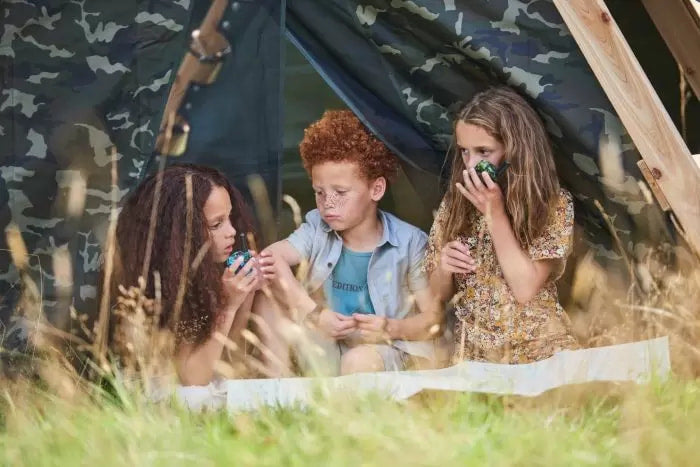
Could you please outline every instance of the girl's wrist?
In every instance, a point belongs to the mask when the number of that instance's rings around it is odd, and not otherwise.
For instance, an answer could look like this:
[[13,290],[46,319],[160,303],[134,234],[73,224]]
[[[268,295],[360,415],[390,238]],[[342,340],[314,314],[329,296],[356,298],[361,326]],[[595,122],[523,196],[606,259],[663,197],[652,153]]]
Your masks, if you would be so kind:
[[229,297],[225,304],[224,309],[226,311],[235,313],[238,309],[244,302],[247,295],[240,293]]
[[510,222],[508,218],[505,210],[497,210],[491,214],[491,221],[487,223],[490,230],[494,230],[498,226],[504,222],[504,221],[510,224]]

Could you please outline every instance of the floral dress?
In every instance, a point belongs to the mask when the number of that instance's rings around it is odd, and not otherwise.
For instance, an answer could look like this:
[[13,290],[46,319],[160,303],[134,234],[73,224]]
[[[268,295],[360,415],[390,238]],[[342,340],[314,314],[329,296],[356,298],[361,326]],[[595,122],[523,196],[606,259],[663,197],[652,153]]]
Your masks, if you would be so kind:
[[[560,350],[577,348],[578,344],[571,334],[571,325],[568,317],[558,301],[556,282],[563,272],[566,259],[572,245],[574,213],[572,198],[569,192],[562,189],[558,200],[550,215],[543,233],[526,249],[533,260],[558,259],[555,269],[535,297],[525,304],[518,304],[502,273],[486,223],[485,217],[474,209],[468,229],[456,238],[467,245],[473,258],[477,261],[477,271],[472,274],[455,274],[453,278],[456,292],[453,301],[455,315],[453,364],[463,360],[475,360],[508,363],[525,363],[547,358]],[[430,233],[424,267],[428,275],[439,266],[441,246],[437,244],[447,221],[448,212],[444,199],[439,208]]]

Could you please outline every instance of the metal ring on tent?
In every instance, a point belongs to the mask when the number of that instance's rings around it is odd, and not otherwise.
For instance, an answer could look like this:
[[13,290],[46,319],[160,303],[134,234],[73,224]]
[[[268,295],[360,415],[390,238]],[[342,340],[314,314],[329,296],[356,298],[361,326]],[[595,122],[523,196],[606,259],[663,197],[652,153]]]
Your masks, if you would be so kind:
[[223,49],[211,55],[202,54],[195,50],[194,48],[190,47],[189,51],[202,63],[217,63],[223,60],[225,56],[231,53],[231,48],[232,47],[228,46]]
[[220,50],[212,54],[208,54],[206,50],[207,49],[201,41],[200,34],[200,30],[196,29],[191,33],[192,41],[189,50],[201,63],[217,63],[222,61],[223,57],[231,53],[231,46],[225,38],[221,37],[226,45]]

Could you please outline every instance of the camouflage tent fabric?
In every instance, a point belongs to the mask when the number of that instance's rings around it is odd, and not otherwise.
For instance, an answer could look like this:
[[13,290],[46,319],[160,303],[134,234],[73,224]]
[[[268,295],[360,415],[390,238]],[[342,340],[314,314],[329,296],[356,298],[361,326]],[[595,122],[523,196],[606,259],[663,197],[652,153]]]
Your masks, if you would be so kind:
[[[139,182],[150,158],[163,107],[175,69],[181,57],[190,15],[188,2],[121,2],[75,0],[69,1],[35,1],[9,0],[2,3],[0,14],[3,18],[0,48],[3,79],[0,103],[0,227],[4,230],[10,222],[18,226],[29,249],[31,275],[41,289],[46,310],[54,309],[55,301],[52,255],[57,248],[67,248],[71,253],[74,271],[73,284],[76,308],[95,297],[105,225],[110,211],[111,189],[117,190],[116,196],[119,201]],[[4,236],[0,241],[0,272],[2,304],[5,324],[19,291],[17,272],[11,267]],[[86,187],[85,212],[78,222],[70,222],[65,216],[68,187],[82,181]],[[108,148],[116,145],[118,167],[117,186],[112,189]],[[48,317],[63,328],[68,315],[53,316]]]
[[[29,273],[41,290],[47,319],[64,329],[72,325],[67,306],[72,304],[78,312],[94,312],[103,246],[113,193],[118,203],[157,165],[153,148],[169,89],[187,47],[191,30],[201,23],[211,1],[169,0],[112,2],[104,0],[4,0],[0,6],[0,67],[2,83],[0,94],[0,246],[0,341],[11,347],[15,327],[10,315],[21,291],[19,277],[9,258],[4,231],[11,223],[18,226],[30,252]],[[278,189],[281,85],[280,64],[284,7],[276,0],[230,2],[219,27],[234,49],[222,69],[225,76],[209,87],[189,88],[182,112],[193,126],[188,152],[177,160],[217,166],[240,185],[249,173],[262,173],[274,197]],[[67,216],[69,187],[85,184],[85,208],[79,219]],[[72,277],[57,278],[52,268],[55,251],[66,251],[72,263]],[[56,286],[73,289],[70,303],[57,303]],[[116,146],[117,184],[112,188],[110,146]]]
[[[640,249],[649,237],[668,239],[665,219],[656,207],[646,202],[638,186],[638,153],[550,0],[286,0],[286,26],[290,37],[326,80],[367,125],[406,161],[411,180],[419,187],[424,173],[446,174],[445,159],[453,112],[476,92],[492,83],[507,83],[527,96],[543,117],[556,147],[558,166],[563,182],[576,196],[577,221],[599,259],[620,259],[593,201],[601,200],[628,250]],[[95,297],[102,245],[112,194],[121,201],[154,164],[153,145],[167,94],[187,44],[188,33],[206,11],[209,1],[197,0],[115,2],[102,0],[4,0],[0,8],[0,78],[0,228],[18,224],[30,251],[30,272],[42,289],[46,310],[57,308],[52,257],[56,250],[67,249],[73,264],[72,286],[74,307],[83,311]],[[284,27],[285,1],[233,1],[220,26],[235,50],[213,86],[188,91],[184,112],[194,130],[186,159],[221,167],[238,183],[250,172],[262,172],[273,194],[279,194],[278,175],[280,136],[280,29]],[[0,321],[7,323],[18,294],[18,275],[11,265],[4,236],[0,240]],[[68,187],[83,180],[87,195],[84,213],[78,221],[66,217]],[[610,162],[623,168],[621,177],[603,176],[597,145],[601,139],[615,143]],[[110,188],[110,145],[117,146],[118,187]],[[65,309],[48,317],[63,328],[69,320]],[[422,194],[433,203],[441,196],[437,187],[427,187]]]

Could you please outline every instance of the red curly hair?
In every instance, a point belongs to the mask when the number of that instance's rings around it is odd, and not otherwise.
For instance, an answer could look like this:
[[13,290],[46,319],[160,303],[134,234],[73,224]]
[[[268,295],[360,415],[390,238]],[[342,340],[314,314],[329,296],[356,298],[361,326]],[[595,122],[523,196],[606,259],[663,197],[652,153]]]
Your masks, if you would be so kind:
[[368,130],[350,110],[329,110],[324,113],[321,119],[315,122],[305,129],[303,139],[299,146],[300,153],[304,167],[309,174],[315,165],[327,162],[354,162],[358,164],[361,174],[370,181],[383,176],[389,184],[396,179],[399,167],[399,160],[383,143],[374,136]]

